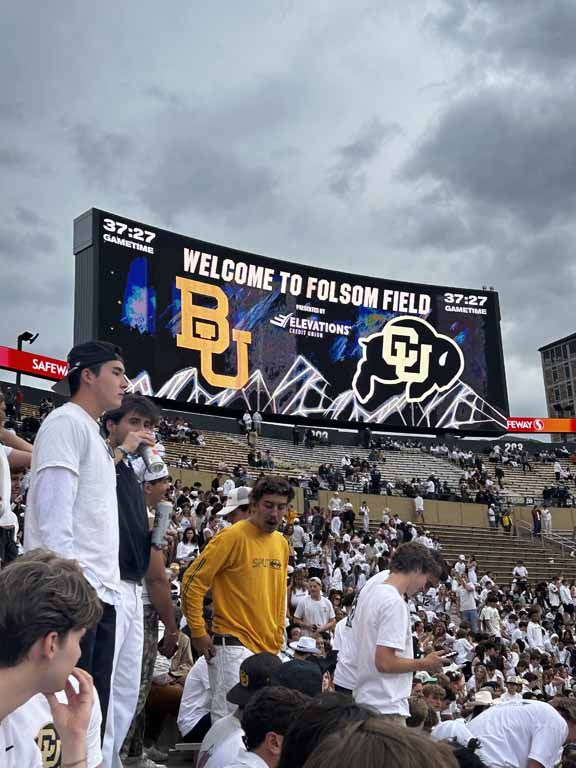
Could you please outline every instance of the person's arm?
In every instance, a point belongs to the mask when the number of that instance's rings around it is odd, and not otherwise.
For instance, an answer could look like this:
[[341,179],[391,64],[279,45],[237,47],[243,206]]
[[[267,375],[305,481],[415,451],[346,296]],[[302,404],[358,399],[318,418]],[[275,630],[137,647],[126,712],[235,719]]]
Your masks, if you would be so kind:
[[59,702],[54,693],[45,694],[51,710],[53,721],[61,740],[63,766],[75,766],[79,768],[87,768],[88,760],[88,751],[87,734],[90,723],[94,693],[93,681],[90,675],[83,670],[76,668],[72,673],[79,683],[79,690],[77,694],[68,679],[65,689],[67,700],[66,704]]
[[176,624],[174,607],[171,597],[170,585],[166,575],[163,551],[151,546],[150,562],[145,578],[147,588],[150,600],[165,627],[165,632],[160,644],[161,653],[168,658],[172,656],[178,645],[178,628]]
[[188,569],[184,576],[181,595],[183,612],[186,618],[194,647],[205,655],[208,660],[215,655],[216,651],[206,629],[206,625],[203,616],[203,604],[204,598],[211,586],[214,578],[220,570],[224,568],[236,541],[234,536],[227,535],[227,531],[233,532],[231,528],[225,530],[210,540],[200,555]]
[[152,433],[148,430],[140,430],[136,431],[132,431],[127,434],[122,443],[123,451],[118,445],[114,450],[114,461],[116,465],[118,464],[126,458],[126,454],[135,454],[141,444],[145,444],[151,447],[155,446],[155,439]]
[[32,455],[31,452],[16,449],[12,449],[7,456],[9,466],[11,470],[17,471],[30,468],[32,459]]
[[33,445],[22,438],[16,435],[10,430],[5,429],[4,427],[0,427],[0,442],[13,449],[31,454],[33,449]]
[[331,632],[334,628],[336,625],[336,618],[334,618],[327,623],[321,627],[317,628],[319,632]]
[[[29,502],[34,506],[36,522],[42,546],[55,552],[61,556],[70,559],[74,559],[75,554],[73,547],[74,536],[73,529],[73,514],[78,485],[78,477],[76,473],[64,467],[48,467],[38,473],[32,492],[32,497]],[[25,549],[29,548],[26,543],[26,528],[25,531]]]
[[375,666],[379,673],[397,674],[420,671],[438,671],[443,668],[444,661],[444,657],[435,651],[419,659],[413,659],[403,658],[396,655],[396,650],[390,647],[377,645],[375,655]]

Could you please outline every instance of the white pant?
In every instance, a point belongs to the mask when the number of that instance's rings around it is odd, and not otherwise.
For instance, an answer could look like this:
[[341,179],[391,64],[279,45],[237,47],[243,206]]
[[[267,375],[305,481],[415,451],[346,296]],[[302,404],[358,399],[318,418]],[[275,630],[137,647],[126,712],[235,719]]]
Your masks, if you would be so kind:
[[114,664],[112,676],[107,721],[102,749],[103,757],[103,765],[107,768],[122,768],[119,754],[136,710],[139,691],[143,648],[143,618],[142,587],[132,582],[120,581],[121,601],[117,607]]
[[211,695],[211,716],[213,725],[219,719],[235,711],[238,706],[227,702],[226,697],[227,692],[240,681],[240,666],[245,659],[253,655],[252,651],[240,645],[216,645],[216,654],[210,661],[208,665],[208,672]]

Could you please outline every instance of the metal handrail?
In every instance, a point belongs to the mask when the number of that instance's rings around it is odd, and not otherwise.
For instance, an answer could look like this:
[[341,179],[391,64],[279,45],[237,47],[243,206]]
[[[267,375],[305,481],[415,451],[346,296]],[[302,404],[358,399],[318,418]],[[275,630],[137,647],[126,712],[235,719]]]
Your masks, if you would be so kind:
[[576,549],[576,528],[574,529],[573,538],[571,539],[557,533],[542,533],[537,536],[534,535],[532,526],[525,521],[518,521],[516,525],[519,532],[527,533],[530,537],[533,543],[537,538],[544,549],[545,542],[561,547],[562,556],[566,556],[566,550],[569,550],[569,553]]

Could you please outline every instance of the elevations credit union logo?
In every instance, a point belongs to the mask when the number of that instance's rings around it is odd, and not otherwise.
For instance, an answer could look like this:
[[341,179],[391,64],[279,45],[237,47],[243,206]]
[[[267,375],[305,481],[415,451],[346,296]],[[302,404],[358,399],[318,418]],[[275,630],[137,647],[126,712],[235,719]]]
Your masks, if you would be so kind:
[[407,402],[418,403],[433,393],[447,390],[458,380],[464,368],[464,357],[458,344],[451,338],[437,332],[427,321],[417,317],[401,316],[388,322],[383,330],[368,337],[359,339],[359,343],[362,348],[362,357],[358,363],[352,384],[355,395],[363,405],[371,400],[375,393],[377,382],[386,385],[406,384],[405,393]]
[[315,317],[299,317],[293,312],[286,314],[278,314],[268,321],[273,325],[283,329],[287,329],[292,334],[318,338],[324,338],[325,335],[333,335],[348,336],[352,326],[345,323],[320,320]]

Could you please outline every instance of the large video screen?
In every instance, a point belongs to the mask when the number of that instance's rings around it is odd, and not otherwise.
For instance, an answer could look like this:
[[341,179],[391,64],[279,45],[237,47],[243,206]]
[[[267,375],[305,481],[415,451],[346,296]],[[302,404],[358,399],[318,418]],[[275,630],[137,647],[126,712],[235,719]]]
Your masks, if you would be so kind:
[[[243,411],[248,407],[301,422],[360,422],[405,430],[457,430],[480,433],[506,430],[508,403],[502,351],[498,297],[495,292],[393,281],[270,259],[177,234],[100,211],[94,211],[95,246],[98,250],[98,336],[122,346],[134,389],[147,394],[206,407]],[[362,254],[358,251],[357,265],[361,270]]]

